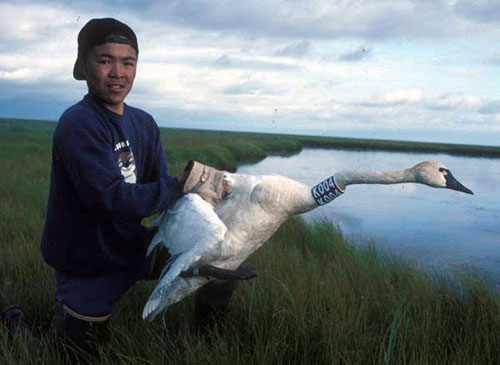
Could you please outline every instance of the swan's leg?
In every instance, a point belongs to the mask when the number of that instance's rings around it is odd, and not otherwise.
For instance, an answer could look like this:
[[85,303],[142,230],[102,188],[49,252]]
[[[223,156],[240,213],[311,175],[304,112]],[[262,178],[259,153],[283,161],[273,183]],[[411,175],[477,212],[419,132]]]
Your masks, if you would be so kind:
[[211,265],[204,265],[199,267],[191,268],[181,273],[180,276],[186,278],[198,276],[212,277],[217,279],[230,280],[248,280],[253,278],[257,275],[253,266],[248,264],[244,264],[239,267],[235,270],[231,270],[219,268]]

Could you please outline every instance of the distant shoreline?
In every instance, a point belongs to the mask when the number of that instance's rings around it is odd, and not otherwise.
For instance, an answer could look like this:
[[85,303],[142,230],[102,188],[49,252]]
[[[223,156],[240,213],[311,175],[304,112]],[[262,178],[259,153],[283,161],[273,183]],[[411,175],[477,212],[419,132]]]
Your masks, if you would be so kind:
[[[219,135],[227,138],[236,137],[251,140],[276,142],[276,150],[269,143],[265,152],[296,152],[303,147],[314,148],[368,150],[391,151],[417,153],[442,153],[452,155],[492,158],[500,158],[500,147],[492,146],[445,143],[401,141],[397,140],[371,139],[364,139],[341,137],[328,137],[250,132],[241,132],[213,130],[168,128],[160,127],[163,136],[182,136],[186,137]],[[31,125],[38,128],[42,127],[45,132],[55,128],[55,121],[8,118],[0,118],[0,130],[19,131],[19,128],[29,129]],[[292,142],[287,146],[282,145],[278,140],[286,140]],[[20,122],[22,126],[16,125]]]
[[477,157],[500,157],[500,147],[475,145],[440,143],[400,141],[387,140],[363,139],[328,137],[316,137],[325,139],[321,140],[314,140],[304,139],[300,142],[304,147],[308,147],[365,150],[376,150],[421,153],[442,153],[454,155]]

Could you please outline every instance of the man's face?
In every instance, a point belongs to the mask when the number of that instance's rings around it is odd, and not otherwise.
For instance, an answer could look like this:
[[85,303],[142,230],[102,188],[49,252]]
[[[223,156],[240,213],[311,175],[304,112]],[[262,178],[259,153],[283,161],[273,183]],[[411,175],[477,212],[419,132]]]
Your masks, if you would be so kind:
[[135,49],[128,44],[116,43],[107,43],[97,46],[89,53],[86,59],[84,70],[85,75],[90,92],[100,98],[108,109],[118,114],[123,114],[123,103],[125,98],[131,90],[136,73],[137,57]]

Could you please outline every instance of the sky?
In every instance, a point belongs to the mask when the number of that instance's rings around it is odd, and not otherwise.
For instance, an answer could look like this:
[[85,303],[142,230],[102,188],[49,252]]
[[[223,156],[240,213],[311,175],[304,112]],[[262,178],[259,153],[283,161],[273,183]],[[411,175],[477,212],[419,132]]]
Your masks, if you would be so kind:
[[477,144],[500,146],[500,1],[484,0],[252,0],[234,0],[72,1],[68,0],[34,1],[0,0],[0,117],[57,120],[65,109],[80,100],[87,91],[86,82],[72,79],[72,69],[76,58],[78,31],[92,18],[113,17],[130,25],[137,34],[139,45],[139,61],[134,87],[125,102],[150,112],[159,125],[165,127],[245,131]]

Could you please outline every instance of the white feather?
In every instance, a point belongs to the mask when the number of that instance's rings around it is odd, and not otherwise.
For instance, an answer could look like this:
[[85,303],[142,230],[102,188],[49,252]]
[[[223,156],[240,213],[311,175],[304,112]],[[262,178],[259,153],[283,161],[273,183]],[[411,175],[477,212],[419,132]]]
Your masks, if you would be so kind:
[[143,318],[153,318],[166,307],[180,300],[186,295],[194,291],[208,280],[203,278],[194,278],[184,279],[178,275],[192,266],[197,266],[211,260],[214,253],[220,252],[220,247],[227,231],[226,227],[214,211],[213,207],[196,194],[187,194],[177,201],[172,209],[161,215],[159,220],[160,226],[148,249],[148,255],[157,244],[161,243],[168,248],[169,252],[174,259],[170,266],[158,283],[145,306],[143,313]]

